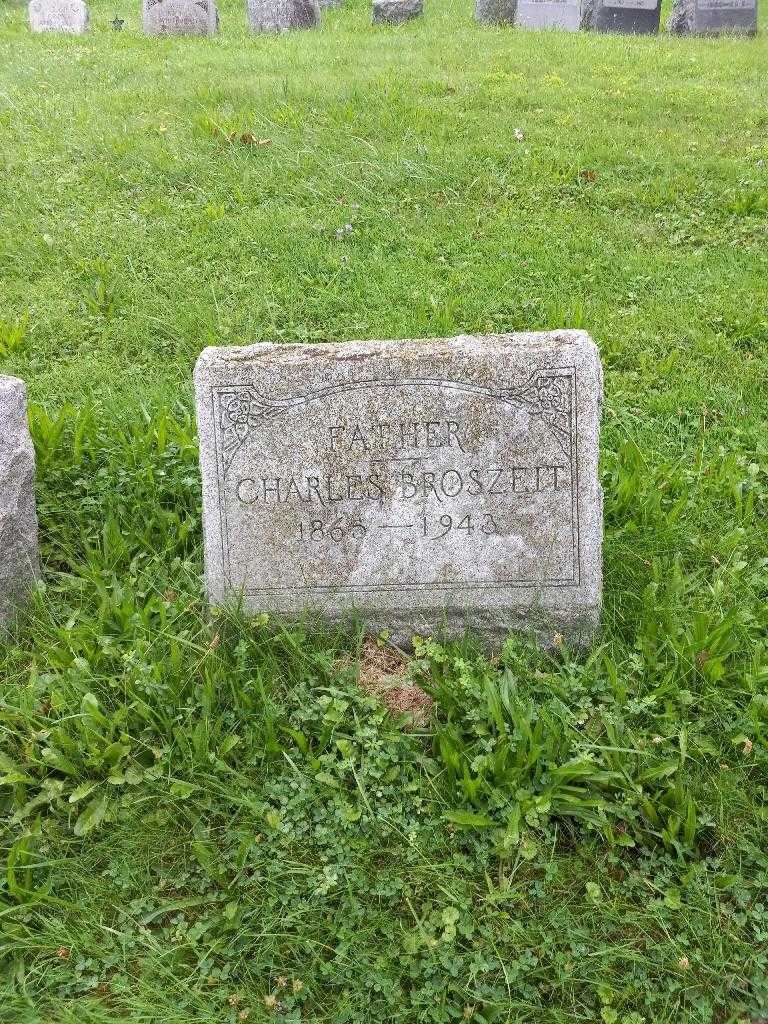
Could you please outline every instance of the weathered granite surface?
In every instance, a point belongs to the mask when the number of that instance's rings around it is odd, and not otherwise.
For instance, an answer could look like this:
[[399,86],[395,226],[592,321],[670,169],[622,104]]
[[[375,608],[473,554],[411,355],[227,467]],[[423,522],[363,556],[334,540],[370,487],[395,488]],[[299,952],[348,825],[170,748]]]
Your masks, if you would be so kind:
[[599,0],[582,0],[581,5],[581,22],[580,26],[582,30],[590,30],[593,24],[596,4]]
[[597,349],[585,332],[563,330],[550,333],[476,336],[416,341],[351,342],[342,344],[261,344],[240,348],[207,348],[194,371],[203,487],[206,583],[213,605],[242,598],[246,608],[292,614],[309,608],[335,620],[354,610],[374,629],[389,629],[395,639],[406,643],[413,633],[456,632],[468,625],[498,640],[510,629],[533,631],[546,641],[558,633],[586,643],[598,627],[601,603],[602,494],[597,475],[602,375]]
[[255,32],[281,32],[293,29],[305,29],[317,27],[321,20],[321,7],[318,0],[247,0],[247,12],[250,29]]
[[590,8],[588,22],[583,16],[582,27],[605,33],[636,34],[657,34],[659,29],[661,0],[586,0],[585,6]]
[[699,35],[706,36],[726,34],[754,35],[757,30],[757,0],[674,0],[672,11],[667,23],[668,32],[678,35]]
[[568,31],[578,31],[581,27],[581,0],[518,0],[515,21],[516,26],[531,29],[558,29]]
[[517,0],[475,0],[475,18],[479,23],[490,24],[513,24],[515,19],[517,4]]
[[672,34],[679,35],[691,34],[693,27],[694,0],[673,0],[673,4],[671,12],[667,22],[667,31]]
[[0,375],[0,625],[8,622],[16,605],[22,601],[39,573],[37,521],[34,489],[35,469],[34,451],[28,428],[26,408],[26,389],[22,380]]
[[423,12],[423,0],[373,0],[373,24],[380,24],[384,23],[395,24],[403,23],[414,18],[421,16]]
[[214,35],[218,28],[219,18],[217,7],[213,0],[142,0],[143,24],[145,33],[151,35]]
[[30,0],[28,7],[28,13],[30,28],[32,32],[59,32],[75,34],[83,34],[89,27],[89,14],[87,4],[81,0]]

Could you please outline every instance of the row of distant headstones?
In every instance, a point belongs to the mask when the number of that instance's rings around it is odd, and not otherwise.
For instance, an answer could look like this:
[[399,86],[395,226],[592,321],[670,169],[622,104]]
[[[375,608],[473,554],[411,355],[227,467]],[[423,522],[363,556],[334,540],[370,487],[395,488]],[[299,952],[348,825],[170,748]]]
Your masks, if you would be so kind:
[[[656,34],[659,29],[661,0],[475,0],[475,16],[479,22],[491,24],[511,24],[526,28],[556,28],[569,31],[584,29],[632,34]],[[757,0],[673,0],[673,9],[667,25],[668,32],[682,35],[755,34],[757,26]],[[214,0],[142,0],[144,29],[149,35],[212,35],[219,27],[219,14]],[[258,32],[278,32],[319,26],[322,7],[334,6],[342,0],[246,0],[250,28]],[[88,9],[85,0],[29,0],[29,18],[32,31],[84,32],[88,27]],[[422,14],[424,0],[373,0],[373,23],[401,23]],[[122,28],[122,21],[117,17],[112,24],[115,29]]]

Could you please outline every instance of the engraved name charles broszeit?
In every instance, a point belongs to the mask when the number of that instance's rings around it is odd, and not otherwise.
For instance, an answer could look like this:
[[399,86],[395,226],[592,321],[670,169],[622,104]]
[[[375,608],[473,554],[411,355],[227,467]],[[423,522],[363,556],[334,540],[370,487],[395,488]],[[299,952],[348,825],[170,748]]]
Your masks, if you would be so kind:
[[570,366],[553,370],[536,371],[522,388],[496,390],[468,382],[439,380],[428,378],[405,378],[397,380],[367,380],[334,385],[307,393],[283,398],[266,398],[248,385],[234,385],[215,389],[217,423],[220,441],[221,476],[226,478],[234,458],[256,428],[265,421],[297,408],[342,394],[365,388],[433,388],[486,397],[539,418],[549,427],[560,450],[570,461],[572,446],[574,370]]

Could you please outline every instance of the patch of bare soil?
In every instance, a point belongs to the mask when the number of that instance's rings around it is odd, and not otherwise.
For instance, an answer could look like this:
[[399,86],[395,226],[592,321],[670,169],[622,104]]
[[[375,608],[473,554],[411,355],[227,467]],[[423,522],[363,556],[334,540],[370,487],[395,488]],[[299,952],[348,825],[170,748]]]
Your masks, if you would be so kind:
[[414,726],[422,726],[427,723],[433,702],[431,697],[408,677],[409,658],[399,649],[386,645],[380,645],[370,638],[365,638],[359,664],[359,685],[364,692],[381,700],[393,713],[406,715]]

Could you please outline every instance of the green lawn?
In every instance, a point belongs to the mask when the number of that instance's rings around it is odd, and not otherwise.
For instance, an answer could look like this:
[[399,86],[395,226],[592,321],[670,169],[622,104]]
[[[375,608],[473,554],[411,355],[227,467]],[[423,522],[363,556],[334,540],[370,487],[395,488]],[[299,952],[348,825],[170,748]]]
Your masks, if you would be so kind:
[[[768,30],[754,40],[699,40],[530,33],[475,27],[468,0],[429,0],[425,19],[396,30],[372,29],[363,0],[328,15],[321,31],[270,39],[246,35],[243,4],[222,0],[219,38],[154,40],[141,37],[137,0],[93,0],[93,31],[83,39],[29,35],[21,4],[0,9],[0,369],[26,378],[31,392],[45,580],[26,621],[0,650],[0,1019],[3,1024],[207,1024],[211,1022],[525,1022],[627,1024],[754,1022],[768,1016]],[[197,352],[208,343],[411,337],[560,326],[588,328],[602,350],[606,391],[602,463],[606,515],[604,635],[591,656],[561,650],[550,657],[513,638],[491,659],[472,644],[419,643],[408,672],[435,696],[434,716],[410,731],[357,686],[361,636],[206,614],[200,583],[200,503],[190,378]],[[127,19],[121,35],[108,29],[116,12]]]

